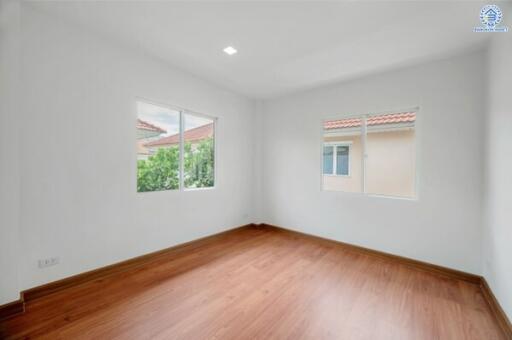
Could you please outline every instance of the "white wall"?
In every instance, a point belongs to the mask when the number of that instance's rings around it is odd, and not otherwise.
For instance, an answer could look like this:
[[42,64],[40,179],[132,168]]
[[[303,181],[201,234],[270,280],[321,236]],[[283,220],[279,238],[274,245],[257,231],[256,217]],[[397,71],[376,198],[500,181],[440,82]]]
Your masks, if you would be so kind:
[[16,117],[18,101],[19,62],[20,10],[19,2],[14,1],[1,1],[0,6],[0,132],[0,305],[15,300],[19,298],[17,264],[19,216],[19,180],[17,126],[17,121]]
[[[264,205],[262,221],[301,231],[475,273],[480,273],[483,172],[481,164],[483,160],[484,116],[484,57],[482,52],[474,52],[458,57],[304,92],[270,101],[265,104],[263,123],[263,193],[261,199]],[[353,114],[404,109],[420,105],[418,117],[418,147],[419,197],[417,201],[364,196],[359,194],[320,191],[321,147],[322,138],[321,119],[339,114]]]
[[483,273],[491,288],[510,319],[512,320],[512,208],[511,202],[512,186],[512,101],[511,92],[512,70],[512,39],[506,35],[498,35],[491,43],[488,62],[488,111],[486,157],[486,212],[483,238],[484,242]]
[[[251,131],[253,105],[251,101],[209,84],[105,38],[93,35],[40,13],[25,4],[22,13],[22,113],[20,117],[21,210],[20,231],[20,285],[21,290],[214,233],[251,222],[252,159],[249,151],[253,149]],[[136,194],[135,103],[137,96],[190,109],[219,117],[217,135],[217,189],[185,192],[172,191]],[[37,259],[59,255],[61,262],[58,266],[37,269]]]

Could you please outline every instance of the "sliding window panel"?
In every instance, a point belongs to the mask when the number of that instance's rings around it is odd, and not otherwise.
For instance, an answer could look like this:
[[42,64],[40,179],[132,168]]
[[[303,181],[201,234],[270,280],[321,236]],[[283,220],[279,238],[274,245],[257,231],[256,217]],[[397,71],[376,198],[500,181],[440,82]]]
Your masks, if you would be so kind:
[[361,135],[363,120],[359,118],[347,118],[345,119],[327,120],[323,122],[323,148],[322,171],[322,182],[323,190],[330,191],[356,192],[360,193],[363,191],[362,164],[363,145]]
[[167,107],[144,102],[137,102],[136,142],[137,152],[137,192],[147,192],[179,189],[180,147],[180,113]]
[[404,112],[402,113],[397,113],[378,115],[372,115],[367,118],[366,156],[366,192],[370,194],[375,194],[389,196],[412,198],[416,196],[416,112]]
[[184,152],[184,185],[186,189],[193,189],[214,187],[215,175],[215,119],[207,117],[186,113],[184,115],[184,129],[183,138],[184,144],[183,148]]

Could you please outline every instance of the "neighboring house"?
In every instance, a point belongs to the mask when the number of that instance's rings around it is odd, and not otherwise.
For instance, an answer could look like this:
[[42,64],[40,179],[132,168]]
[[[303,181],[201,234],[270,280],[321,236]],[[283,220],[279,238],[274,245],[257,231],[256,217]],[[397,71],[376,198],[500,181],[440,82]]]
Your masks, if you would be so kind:
[[[367,130],[366,147],[367,151],[366,166],[366,192],[398,196],[413,197],[415,192],[415,129],[416,113],[412,112],[399,113],[374,116],[367,119]],[[355,192],[362,192],[362,165],[361,119],[357,118],[325,121],[324,126],[323,185],[324,190]]]
[[[191,142],[193,147],[203,140],[213,137],[214,129],[214,123],[210,123],[192,129],[186,130],[183,135],[185,142]],[[179,145],[180,139],[179,134],[174,134],[169,136],[163,137],[145,144],[144,146],[152,152],[156,151],[157,149],[177,145]]]
[[165,134],[167,131],[155,125],[149,123],[140,119],[137,119],[136,132],[137,130],[137,160],[145,160],[151,155],[151,151],[147,148],[145,146],[146,143],[153,141],[158,138],[161,134]]

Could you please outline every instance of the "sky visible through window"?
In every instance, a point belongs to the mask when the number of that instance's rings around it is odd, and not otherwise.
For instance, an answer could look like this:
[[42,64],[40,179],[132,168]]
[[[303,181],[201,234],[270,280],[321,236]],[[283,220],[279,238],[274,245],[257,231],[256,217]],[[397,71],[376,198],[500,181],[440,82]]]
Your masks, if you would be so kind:
[[[174,110],[161,106],[159,106],[144,102],[138,102],[138,118],[166,130],[166,133],[160,135],[163,137],[179,133],[179,111]],[[211,123],[211,119],[191,115],[187,115],[185,122],[185,130],[187,130]]]

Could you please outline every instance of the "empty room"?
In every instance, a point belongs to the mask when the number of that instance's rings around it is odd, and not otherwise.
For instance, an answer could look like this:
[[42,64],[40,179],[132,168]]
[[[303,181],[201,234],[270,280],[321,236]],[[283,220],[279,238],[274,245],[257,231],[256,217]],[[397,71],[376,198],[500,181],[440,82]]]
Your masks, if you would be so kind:
[[512,340],[512,1],[178,1],[0,0],[0,339],[259,339],[422,340],[449,339]]

